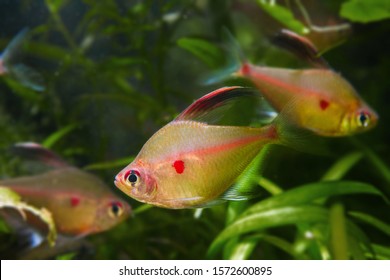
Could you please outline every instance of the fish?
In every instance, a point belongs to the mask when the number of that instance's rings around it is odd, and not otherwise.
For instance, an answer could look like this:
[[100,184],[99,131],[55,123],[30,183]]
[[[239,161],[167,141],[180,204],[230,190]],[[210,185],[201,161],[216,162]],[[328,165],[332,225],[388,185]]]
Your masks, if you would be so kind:
[[257,194],[235,188],[234,182],[266,144],[286,144],[291,135],[282,117],[277,116],[270,124],[259,127],[243,126],[216,125],[214,120],[234,103],[244,98],[260,97],[256,89],[237,87],[222,87],[202,97],[193,103],[172,121],[156,132],[144,145],[134,160],[116,175],[114,183],[119,189],[129,196],[141,202],[150,204],[160,207],[174,209],[209,207],[228,200],[244,200],[250,198]]
[[229,38],[229,47],[233,62],[230,66],[214,74],[206,80],[206,84],[216,83],[233,76],[248,79],[260,91],[263,96],[277,112],[284,111],[284,115],[297,125],[324,137],[343,137],[365,132],[376,126],[379,116],[359,95],[352,85],[338,73],[331,69],[326,61],[321,57],[313,44],[306,38],[287,30],[282,30],[275,41],[307,61],[314,67],[305,69],[293,69],[263,66],[258,66],[251,63],[244,56],[239,46],[230,33],[226,34]]
[[29,157],[33,156],[40,157],[57,168],[55,168],[41,174],[0,180],[0,186],[7,187],[19,194],[23,201],[36,207],[43,207],[50,211],[53,217],[58,232],[64,236],[83,237],[108,230],[122,222],[130,216],[131,212],[131,206],[125,201],[111,191],[109,186],[96,176],[71,165],[68,165],[54,153],[35,143],[27,143],[15,145],[20,153],[24,149]]
[[19,32],[11,41],[0,55],[0,76],[6,75],[14,79],[24,86],[33,90],[40,92],[45,90],[44,80],[41,74],[34,69],[20,62],[20,53],[24,43],[27,37],[30,29],[26,27]]

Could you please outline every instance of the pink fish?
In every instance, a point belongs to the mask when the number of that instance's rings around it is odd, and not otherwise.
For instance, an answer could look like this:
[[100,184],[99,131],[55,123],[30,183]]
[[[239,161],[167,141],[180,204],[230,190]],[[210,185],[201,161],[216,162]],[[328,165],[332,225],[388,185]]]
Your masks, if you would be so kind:
[[260,128],[239,126],[213,125],[209,123],[233,103],[247,97],[258,96],[258,92],[250,89],[235,87],[227,87],[212,92],[196,101],[185,110],[174,120],[155,133],[145,144],[134,161],[119,172],[115,179],[116,186],[129,196],[142,202],[168,208],[184,208],[209,206],[225,200],[234,200],[247,199],[249,195],[239,191],[232,186],[237,178],[266,144],[273,143],[284,143],[288,137],[287,132],[283,127],[283,123],[279,117],[271,124]]
[[284,111],[284,115],[292,122],[301,127],[312,131],[321,136],[340,137],[368,131],[376,125],[378,120],[378,115],[358,94],[351,84],[339,74],[329,68],[325,60],[318,56],[318,52],[309,40],[284,29],[279,35],[278,42],[308,61],[316,67],[311,69],[289,69],[254,65],[245,59],[236,42],[231,37],[231,51],[236,54],[239,61],[235,62],[234,66],[220,72],[209,79],[207,83],[213,83],[232,75],[249,79],[278,113]]
[[60,234],[71,236],[83,236],[108,230],[125,220],[131,214],[131,208],[128,203],[117,196],[110,189],[102,180],[91,174],[74,167],[68,165],[55,154],[39,145],[34,143],[23,143],[25,144],[15,146],[19,153],[23,152],[29,156],[35,157],[57,168],[42,174],[13,178],[0,181],[0,186],[9,188],[18,193],[22,198],[22,200],[36,207],[43,207],[50,211],[56,224],[57,230]]

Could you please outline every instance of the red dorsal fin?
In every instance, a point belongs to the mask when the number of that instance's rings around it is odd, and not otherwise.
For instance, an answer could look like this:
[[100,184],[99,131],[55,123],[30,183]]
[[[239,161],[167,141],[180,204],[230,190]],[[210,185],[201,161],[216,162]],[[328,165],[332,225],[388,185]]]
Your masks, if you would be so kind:
[[318,68],[329,69],[329,65],[320,55],[317,49],[314,45],[310,40],[291,31],[286,29],[282,29],[272,40],[273,43],[278,46],[288,50],[309,63]]
[[[257,104],[253,107],[258,111],[259,107],[262,115],[255,117],[259,120],[276,116],[275,112],[264,99],[257,90],[249,88],[235,86],[233,87],[224,87],[216,90],[200,98],[194,102],[179,115],[176,117],[175,121],[189,120],[203,122],[210,124],[221,124],[219,122],[223,117],[227,117],[228,113],[235,113],[233,109],[234,105],[237,105],[241,102],[246,101],[246,102],[250,101],[249,105]],[[252,116],[247,117],[249,122],[253,120],[253,118],[256,113],[254,111]],[[244,114],[238,115],[232,116],[238,120]],[[236,125],[238,124],[228,123],[225,125]],[[243,102],[244,106],[246,106]]]

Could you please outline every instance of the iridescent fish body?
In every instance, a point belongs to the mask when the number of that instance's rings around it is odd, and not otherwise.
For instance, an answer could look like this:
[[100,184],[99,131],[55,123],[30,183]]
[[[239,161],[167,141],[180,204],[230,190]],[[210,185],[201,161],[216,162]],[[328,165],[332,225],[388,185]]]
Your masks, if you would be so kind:
[[218,81],[232,74],[249,79],[259,90],[276,111],[283,112],[293,122],[299,126],[310,130],[319,135],[335,137],[340,136],[346,136],[366,131],[374,127],[378,119],[378,115],[358,94],[351,84],[339,74],[330,69],[325,61],[319,56],[315,48],[308,39],[299,36],[289,31],[282,31],[278,43],[283,44],[293,52],[303,57],[317,68],[299,70],[261,66],[256,66],[248,62],[243,56],[236,43],[231,41],[232,48],[241,61],[235,63],[234,70],[225,70],[211,78],[208,82]]
[[177,118],[159,130],[148,140],[132,163],[119,172],[115,179],[116,186],[128,195],[142,202],[168,208],[186,208],[210,206],[224,200],[234,200],[247,199],[246,195],[241,193],[232,186],[234,182],[266,144],[281,142],[279,129],[274,123],[260,128],[218,125],[212,125],[205,122],[208,115],[215,116],[214,111],[221,113],[221,107],[228,105],[235,99],[253,95],[258,96],[257,91],[235,87],[218,89],[217,90],[199,99],[182,112]]
[[[91,174],[74,167],[66,166],[65,162],[57,161],[57,168],[42,174],[8,179],[0,181],[0,186],[7,187],[18,193],[22,198],[22,200],[36,207],[44,207],[52,213],[58,232],[65,235],[74,236],[83,236],[108,230],[126,219],[132,211],[127,202],[121,199],[111,191],[107,185],[97,177]],[[29,142],[29,149],[38,154],[37,146],[32,146]],[[49,154],[43,155],[47,158],[52,156]],[[55,161],[54,156],[50,160]]]

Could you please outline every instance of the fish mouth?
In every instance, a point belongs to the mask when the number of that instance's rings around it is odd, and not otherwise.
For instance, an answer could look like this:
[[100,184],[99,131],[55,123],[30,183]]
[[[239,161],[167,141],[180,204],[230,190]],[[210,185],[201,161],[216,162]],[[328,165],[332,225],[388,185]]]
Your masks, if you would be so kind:
[[126,186],[123,181],[121,177],[118,175],[117,175],[114,180],[114,182],[115,186],[124,192],[125,192],[125,186]]

